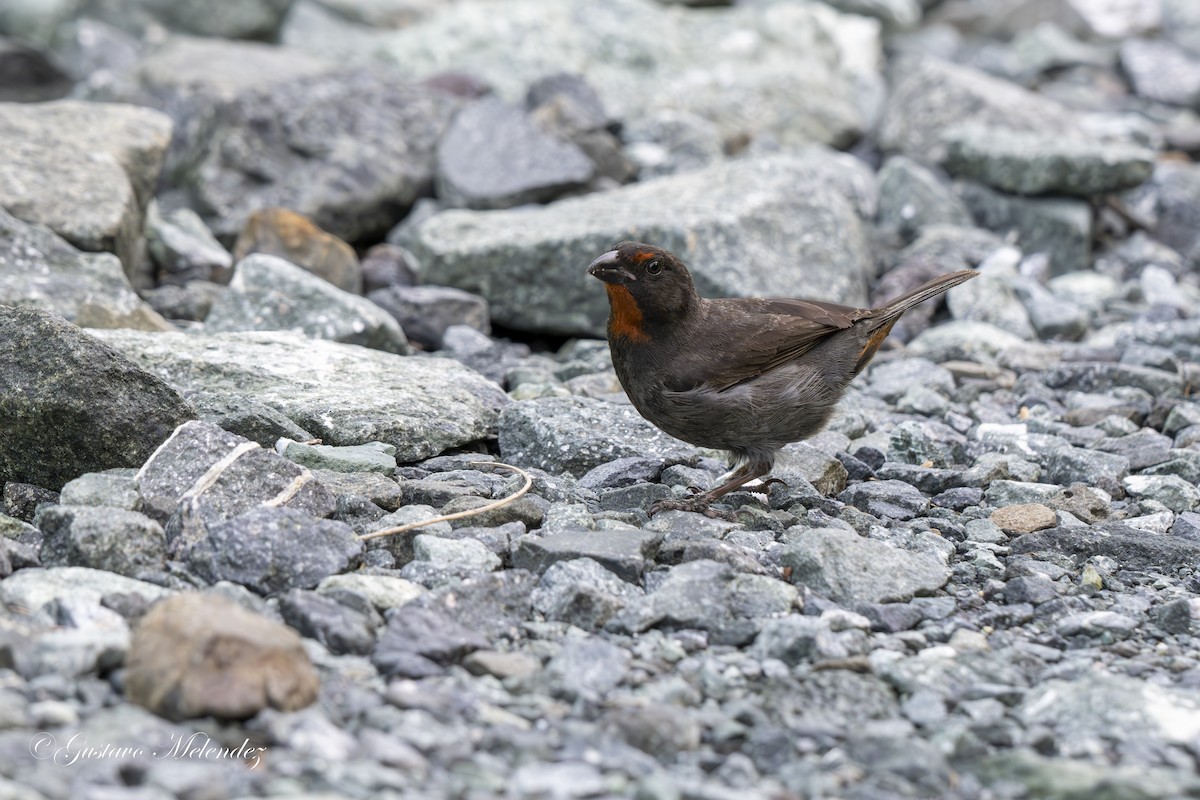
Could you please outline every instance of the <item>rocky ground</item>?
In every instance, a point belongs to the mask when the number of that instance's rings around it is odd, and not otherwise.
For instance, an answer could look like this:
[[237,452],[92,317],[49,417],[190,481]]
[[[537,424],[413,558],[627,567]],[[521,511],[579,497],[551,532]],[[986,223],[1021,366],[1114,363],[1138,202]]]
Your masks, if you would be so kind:
[[[1200,404],[1190,398],[1200,378],[1200,6],[1192,0],[750,0],[732,5],[624,0],[237,0],[11,0],[0,10],[0,300],[0,798],[643,798],[1168,798],[1200,796]],[[584,267],[623,237],[675,249],[706,294],[807,296],[859,304],[887,299],[939,273],[973,265],[982,276],[908,315],[822,434],[783,453],[768,494],[730,494],[727,521],[676,511],[646,517],[652,501],[711,486],[725,463],[652,429],[623,398],[603,338],[605,294]],[[367,539],[369,533],[481,508],[522,489],[529,493],[481,513]]]

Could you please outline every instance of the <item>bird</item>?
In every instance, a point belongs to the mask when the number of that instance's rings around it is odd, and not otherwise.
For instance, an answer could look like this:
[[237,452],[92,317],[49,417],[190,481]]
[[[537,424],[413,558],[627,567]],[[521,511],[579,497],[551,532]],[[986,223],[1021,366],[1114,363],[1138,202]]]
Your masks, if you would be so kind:
[[653,503],[648,514],[673,509],[723,516],[710,505],[728,493],[769,474],[780,448],[815,435],[825,426],[850,382],[868,365],[903,312],[978,275],[971,268],[945,274],[877,308],[859,308],[811,299],[765,298],[704,298],[698,294],[687,266],[669,250],[641,242],[623,241],[592,260],[586,272],[604,283],[609,304],[608,341],[615,372],[632,405],[648,421],[671,436],[697,446],[728,451],[732,457],[731,468],[710,491]]

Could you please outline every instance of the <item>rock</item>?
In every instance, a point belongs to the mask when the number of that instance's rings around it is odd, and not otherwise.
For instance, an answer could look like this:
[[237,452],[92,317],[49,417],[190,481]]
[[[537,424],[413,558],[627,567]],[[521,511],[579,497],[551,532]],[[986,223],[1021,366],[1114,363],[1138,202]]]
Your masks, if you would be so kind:
[[290,5],[286,0],[251,0],[231,5],[203,9],[164,0],[138,0],[133,5],[139,10],[151,15],[169,29],[198,35],[218,38],[269,40],[274,39]]
[[1104,488],[1108,485],[1119,485],[1129,472],[1129,461],[1125,456],[1103,452],[1087,448],[1068,447],[1055,450],[1048,455],[1045,462],[1046,478],[1065,487],[1077,482]]
[[124,105],[61,100],[43,104],[0,104],[0,146],[9,156],[0,167],[0,206],[22,220],[44,224],[82,250],[113,252],[122,260],[128,275],[137,275],[136,245],[141,235],[144,210],[149,201],[171,137],[171,119],[155,110]]
[[370,292],[368,299],[392,315],[400,325],[408,339],[429,350],[440,349],[446,329],[453,325],[467,325],[484,334],[490,333],[490,315],[487,301],[481,297],[455,288],[434,286],[390,286]]
[[206,329],[213,332],[258,331],[299,331],[310,337],[363,346],[399,354],[409,354],[410,347],[397,321],[382,309],[362,297],[345,292],[295,265],[275,256],[256,254],[245,258],[237,264],[229,289],[217,299],[205,321]]
[[412,601],[424,593],[424,589],[409,581],[395,576],[366,574],[358,572],[330,576],[323,579],[317,587],[318,593],[332,593],[342,591],[349,591],[365,596],[378,611],[384,612]]
[[499,411],[508,401],[500,387],[451,360],[410,358],[282,333],[235,333],[201,337],[173,334],[150,336],[127,331],[104,333],[108,343],[143,365],[158,372],[182,392],[233,401],[249,398],[272,408],[328,444],[350,446],[379,440],[396,447],[397,461],[416,461],[494,433]]
[[1037,503],[1013,505],[998,509],[991,514],[990,519],[1005,532],[1020,534],[1028,533],[1053,527],[1057,524],[1057,517],[1054,511],[1047,506]]
[[[433,175],[433,149],[458,104],[449,94],[409,84],[380,68],[327,73],[324,66],[303,65],[295,69],[301,76],[223,89],[215,101],[204,95],[205,76],[199,90],[186,82],[191,66],[176,63],[165,72],[162,65],[148,58],[142,65],[144,79],[162,83],[154,88],[154,98],[166,108],[200,106],[212,124],[181,136],[181,162],[192,164],[185,196],[219,237],[232,237],[242,229],[253,211],[275,207],[293,210],[342,240],[353,241],[383,234],[429,185]],[[212,59],[241,59],[240,53],[217,52],[213,57],[199,52],[186,55],[209,71],[234,69],[234,64],[216,66]],[[254,75],[251,61],[235,67]],[[172,54],[182,62],[183,52]]]
[[169,386],[133,363],[111,347],[87,335],[58,316],[40,309],[0,307],[0,417],[9,420],[0,447],[0,482],[22,481],[56,489],[81,474],[112,467],[138,467],[177,425],[195,416],[192,408]]
[[1020,132],[1056,131],[1061,134],[1075,130],[1075,121],[1071,112],[1057,102],[971,68],[954,64],[929,56],[907,54],[893,60],[890,66],[891,90],[880,126],[879,141],[886,151],[897,151],[927,165],[940,163],[946,159],[947,145],[943,138],[944,132],[960,124],[970,123],[986,127],[1001,127]]
[[639,584],[648,558],[653,556],[662,537],[659,533],[648,531],[599,531],[569,531],[542,536],[527,535],[516,540],[512,556],[513,567],[541,573],[555,563],[583,558],[591,559],[626,581]]
[[506,208],[528,203],[547,202],[568,191],[581,188],[593,177],[594,165],[587,155],[574,144],[543,132],[521,108],[494,97],[479,100],[459,111],[438,143],[436,184],[439,198],[449,206],[482,209]]
[[47,566],[80,566],[103,570],[134,578],[162,571],[166,558],[166,539],[162,526],[145,515],[130,510],[84,506],[59,505],[46,508],[37,515],[36,524],[46,535],[41,551],[41,561]]
[[362,268],[354,249],[343,240],[321,229],[306,217],[284,208],[270,208],[251,213],[238,236],[234,249],[234,259],[239,262],[256,253],[278,257],[319,277],[341,290],[353,294],[363,294]]
[[1161,40],[1132,39],[1122,43],[1119,50],[1121,68],[1129,78],[1136,93],[1149,99],[1169,104],[1200,109],[1200,59],[1186,49]]
[[1054,583],[1045,577],[1034,575],[1014,577],[1006,582],[1003,594],[1005,602],[1009,604],[1029,603],[1033,605],[1039,605],[1054,599],[1058,597],[1058,591]]
[[283,43],[350,63],[368,61],[380,54],[406,76],[418,78],[452,70],[485,77],[503,98],[521,99],[530,83],[565,70],[585,75],[615,119],[635,119],[664,109],[690,112],[715,121],[723,139],[744,136],[773,138],[788,147],[815,141],[847,146],[863,132],[882,92],[878,70],[880,39],[878,22],[838,13],[819,5],[754,6],[681,15],[648,0],[629,0],[597,6],[584,0],[520,0],[506,4],[503,36],[497,36],[487,3],[468,2],[440,8],[416,25],[386,33],[340,22],[327,13],[293,14],[282,34]]
[[527,653],[480,650],[471,653],[463,659],[463,666],[474,675],[490,675],[502,680],[510,678],[522,678],[532,675],[541,670],[542,666],[540,659]]
[[1079,137],[1063,136],[1061,132],[1049,130],[1038,132],[1006,130],[993,127],[958,126],[944,136],[947,143],[946,168],[953,174],[973,178],[997,189],[1021,195],[1056,193],[1085,196],[1127,189],[1138,185],[1151,176],[1156,154],[1151,150],[1133,145],[1103,142]]
[[897,480],[883,480],[862,482],[851,486],[838,495],[838,499],[874,516],[898,520],[908,520],[920,515],[927,510],[929,503],[919,490],[908,484]]
[[918,163],[904,156],[897,155],[889,158],[879,171],[879,203],[877,222],[882,227],[896,230],[906,243],[915,239],[926,226],[939,224],[968,227],[973,224],[970,212],[965,205],[935,173]]
[[550,659],[539,677],[552,695],[569,701],[580,700],[587,702],[599,702],[620,684],[629,668],[631,657],[627,651],[606,640],[594,637],[578,639],[568,639],[557,655]]
[[1018,280],[1013,283],[1012,290],[1023,306],[1038,339],[1063,338],[1072,340],[1081,338],[1088,330],[1090,316],[1087,310],[1073,301],[1070,297],[1048,291],[1040,284],[1030,280]]
[[1019,247],[1029,253],[1045,252],[1049,257],[1053,276],[1088,268],[1090,261],[1091,217],[1089,206],[1082,200],[1063,198],[1025,198],[1001,194],[978,184],[968,183],[962,186],[962,195],[979,225],[1003,235],[1013,230],[1017,231]]
[[593,558],[581,557],[556,561],[544,570],[537,587],[531,595],[532,606],[551,620],[558,620],[586,630],[596,630],[602,627],[632,599],[643,594],[635,584],[622,579]]
[[[853,197],[861,186],[873,207],[874,187],[861,168],[822,150],[809,150],[798,156],[778,156],[715,164],[710,168],[557,202],[543,208],[484,212],[457,210],[442,212],[413,227],[408,243],[422,265],[422,281],[453,286],[486,297],[496,323],[526,331],[602,335],[609,306],[596,281],[585,274],[586,264],[619,240],[633,238],[651,241],[673,251],[690,267],[701,295],[807,296],[840,302],[862,303],[871,259]],[[796,225],[810,232],[805,238],[786,235]],[[803,275],[793,267],[799,263],[810,265]]]
[[[55,100],[64,96],[70,91],[72,82],[67,74],[41,51],[10,38],[0,36],[0,73],[6,76],[5,86],[0,89],[0,102],[17,102],[28,103]],[[0,22],[0,29],[5,28]]]
[[229,599],[214,595],[182,594],[156,604],[136,628],[126,662],[124,685],[129,699],[169,719],[178,720],[210,716],[225,720],[246,719],[267,708],[293,712],[315,702],[320,682],[296,634],[280,624],[246,610]]
[[243,585],[259,594],[266,595],[294,588],[312,589],[328,576],[346,571],[362,557],[364,546],[347,524],[338,521],[317,519],[294,509],[263,506],[226,519],[205,524],[190,518],[185,506],[183,540],[176,547],[180,556],[197,575],[211,583],[226,580]]
[[598,466],[619,458],[636,456],[683,461],[695,454],[692,447],[661,432],[644,419],[630,406],[614,404],[582,397],[540,399],[515,403],[505,409],[500,420],[500,449],[503,460],[521,466],[532,466],[553,473],[566,472],[579,477]]
[[[363,473],[370,472],[390,476],[396,468],[395,447],[381,442],[372,442],[361,445],[337,447],[325,445],[311,445],[293,441],[288,441],[282,454],[291,461],[306,467],[344,473]],[[393,488],[395,483],[389,481]]]
[[846,468],[838,459],[825,453],[809,444],[801,442],[787,445],[778,454],[770,476],[788,483],[796,477],[809,483],[822,495],[831,496],[838,494],[845,488],[848,475]]
[[[207,523],[228,519],[260,506],[284,506],[319,516],[328,516],[334,511],[335,501],[330,492],[314,479],[311,472],[252,442],[207,423],[195,421],[181,426],[159,446],[139,471],[135,479],[143,511],[161,523],[187,508],[188,513]],[[178,534],[177,525],[170,525],[172,539]]]
[[1181,537],[1148,535],[1143,531],[1119,525],[1108,524],[1104,527],[1080,528],[1059,527],[1024,535],[1013,540],[1010,544],[1013,553],[1060,553],[1085,558],[1104,556],[1114,559],[1125,569],[1165,569],[1192,563],[1200,556],[1200,543],[1190,541]]
[[196,280],[182,286],[167,284],[155,288],[142,291],[141,295],[154,311],[168,320],[202,322],[207,316],[217,299],[228,290],[226,286],[206,281]]
[[385,675],[418,676],[426,674],[418,670],[440,670],[440,666],[457,662],[469,653],[489,647],[487,639],[433,609],[401,607],[389,611],[387,627],[371,656],[372,663]]
[[414,560],[426,563],[438,568],[461,573],[489,572],[501,566],[501,559],[479,541],[467,538],[454,540],[425,534],[419,534],[413,539]]
[[1162,504],[1175,513],[1192,512],[1200,502],[1200,489],[1177,475],[1130,475],[1123,479],[1122,484],[1127,493],[1135,498],[1152,500]]
[[307,637],[315,639],[328,648],[332,653],[366,655],[373,650],[375,643],[375,633],[368,616],[321,594],[294,588],[279,597],[279,610],[284,622]]
[[597,490],[626,487],[642,483],[657,481],[663,470],[663,460],[636,456],[627,456],[600,464],[579,478],[577,488]]
[[648,115],[626,120],[622,126],[621,135],[625,145],[625,153],[635,165],[641,180],[700,169],[722,159],[724,154],[719,128],[713,122],[690,112],[666,110],[659,110]]
[[36,610],[51,602],[67,600],[76,603],[78,607],[91,606],[99,608],[103,597],[114,595],[136,595],[149,602],[168,596],[172,592],[157,585],[101,570],[76,566],[23,569],[0,581],[0,601],[10,606]]
[[931,556],[899,549],[888,543],[862,537],[852,531],[828,528],[805,530],[802,537],[780,551],[779,564],[792,569],[792,583],[803,585],[840,603],[867,603],[906,602],[918,594],[929,594],[940,588],[950,577],[950,570]]
[[[416,284],[415,256],[404,248],[389,242],[384,242],[371,247],[364,255],[361,262],[363,277],[363,291],[368,293],[393,287],[410,287]],[[418,212],[414,210],[406,220],[411,218]],[[426,202],[433,203],[427,199],[417,203]]]
[[721,640],[735,644],[745,644],[753,639],[764,619],[788,613],[798,606],[798,594],[795,588],[782,581],[762,575],[739,574],[729,565],[706,559],[698,559],[673,566],[657,586],[643,598],[635,598],[605,627],[619,632],[640,633],[656,626],[704,630]]
[[82,506],[106,506],[133,511],[137,508],[140,500],[134,478],[135,472],[130,468],[119,468],[99,473],[88,473],[66,483],[63,487],[57,502],[65,506],[77,505]]
[[171,327],[157,312],[138,297],[117,258],[107,253],[81,253],[43,225],[23,222],[0,207],[0,305],[32,305],[54,311],[79,326],[101,328],[117,327],[147,330],[167,330]]
[[180,208],[164,216],[158,210],[157,203],[152,202],[147,211],[145,234],[148,251],[157,268],[158,282],[172,284],[186,284],[197,280],[227,283],[233,264],[233,258],[215,238],[197,214],[190,209]]

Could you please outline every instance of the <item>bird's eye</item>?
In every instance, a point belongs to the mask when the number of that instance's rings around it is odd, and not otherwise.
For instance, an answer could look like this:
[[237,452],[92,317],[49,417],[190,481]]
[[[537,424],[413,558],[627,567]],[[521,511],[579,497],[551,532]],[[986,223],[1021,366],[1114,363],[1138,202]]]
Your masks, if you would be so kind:
[[659,260],[652,260],[646,267],[647,273],[651,275],[657,275],[663,270]]

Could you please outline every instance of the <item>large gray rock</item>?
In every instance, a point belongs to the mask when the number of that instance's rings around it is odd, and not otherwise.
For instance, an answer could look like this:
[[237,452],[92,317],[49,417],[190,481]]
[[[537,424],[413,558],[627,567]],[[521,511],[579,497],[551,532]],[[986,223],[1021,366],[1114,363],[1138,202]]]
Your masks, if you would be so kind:
[[948,145],[946,167],[952,173],[977,179],[995,188],[1019,194],[1061,193],[1086,196],[1130,188],[1144,182],[1154,170],[1155,152],[1135,145],[1103,142],[1079,136],[1064,136],[1059,131],[1025,132],[987,126],[966,125],[954,128],[944,136]]
[[247,397],[276,410],[330,445],[350,445],[381,441],[395,446],[397,461],[416,461],[495,433],[499,412],[508,401],[500,387],[450,359],[406,357],[284,333],[234,333],[200,337],[183,334],[143,334],[132,331],[106,331],[103,337],[115,348],[156,373],[183,393],[232,400]]
[[439,198],[449,206],[482,209],[505,208],[533,202],[546,202],[572,189],[579,189],[591,179],[594,171],[593,163],[579,147],[542,131],[523,109],[494,97],[483,99],[465,108],[457,114],[438,144],[436,185]]
[[932,593],[946,583],[951,574],[950,569],[928,554],[901,550],[886,542],[862,537],[852,531],[831,528],[807,530],[793,544],[786,546],[780,554],[780,565],[792,568],[792,582],[810,587],[814,591],[842,603],[869,603],[906,602],[916,595]]
[[873,259],[855,205],[874,207],[874,180],[858,165],[828,151],[814,148],[798,156],[781,156],[721,163],[709,168],[559,202],[543,208],[492,212],[446,211],[415,225],[408,242],[421,263],[423,280],[481,294],[488,300],[494,320],[509,327],[530,331],[600,334],[609,310],[603,289],[584,271],[590,261],[621,239],[643,240],[672,250],[689,266],[702,295],[799,296],[853,303],[863,302]]
[[1200,57],[1167,41],[1134,39],[1123,43],[1119,50],[1121,66],[1131,82],[1136,93],[1149,99],[1169,104],[1200,109]]
[[406,354],[412,351],[396,318],[369,300],[342,290],[325,280],[296,265],[275,256],[256,253],[241,260],[237,265],[228,291],[219,296],[205,320],[206,329],[213,332],[252,331],[299,331],[310,337],[377,349],[392,353]]
[[715,121],[725,138],[764,134],[790,145],[806,142],[849,144],[865,130],[881,96],[879,24],[872,20],[838,13],[820,4],[778,3],[697,13],[675,13],[649,0],[616,0],[599,4],[588,0],[511,0],[503,6],[502,21],[492,3],[473,0],[443,6],[417,24],[390,33],[348,23],[307,3],[290,16],[281,36],[284,43],[348,63],[382,60],[394,65],[404,76],[418,78],[453,70],[485,77],[507,100],[522,98],[528,85],[548,74],[566,72],[584,74],[616,118],[638,117],[665,109],[688,111]]
[[970,213],[962,201],[951,190],[948,184],[931,170],[904,156],[896,155],[886,160],[879,172],[879,203],[877,221],[881,227],[896,230],[906,242],[915,239],[926,226],[937,224],[968,226],[973,224]]
[[130,19],[140,23],[143,18],[157,22],[170,29],[215,38],[273,40],[292,0],[248,0],[209,4],[180,3],[175,0],[127,0],[119,9],[117,20]]
[[0,438],[0,481],[23,481],[56,490],[71,478],[109,468],[139,466],[177,425],[195,417],[195,412],[169,385],[120,354],[117,350],[88,335],[53,313],[34,308],[0,306],[0,416],[5,430]]
[[42,224],[24,222],[0,208],[0,305],[37,306],[52,310],[79,326],[99,328],[117,327],[150,330],[169,330],[171,325],[136,295],[118,259],[109,253],[81,253]]
[[78,566],[104,570],[129,577],[161,571],[166,558],[165,532],[157,522],[138,512],[115,508],[58,505],[47,508],[37,516],[37,524],[46,536],[41,552],[42,563],[48,566]]
[[123,105],[65,100],[42,104],[0,104],[0,150],[7,154],[0,162],[0,206],[19,218],[44,224],[83,250],[114,252],[131,272],[136,263],[136,247],[141,234],[144,211],[160,171],[172,131],[171,118],[151,109]]
[[894,60],[890,67],[892,85],[879,133],[880,144],[887,150],[900,152],[926,164],[937,164],[945,159],[947,150],[943,133],[958,124],[971,123],[987,127],[1003,127],[1017,131],[1046,132],[1060,135],[1076,129],[1074,115],[1057,102],[972,68],[953,64],[929,56],[905,55]]
[[579,397],[537,399],[511,404],[500,417],[499,431],[501,455],[505,461],[522,466],[532,466],[553,473],[567,472],[577,477],[600,465],[618,458],[642,456],[681,461],[697,455],[693,447],[664,433],[640,416],[632,406]]

